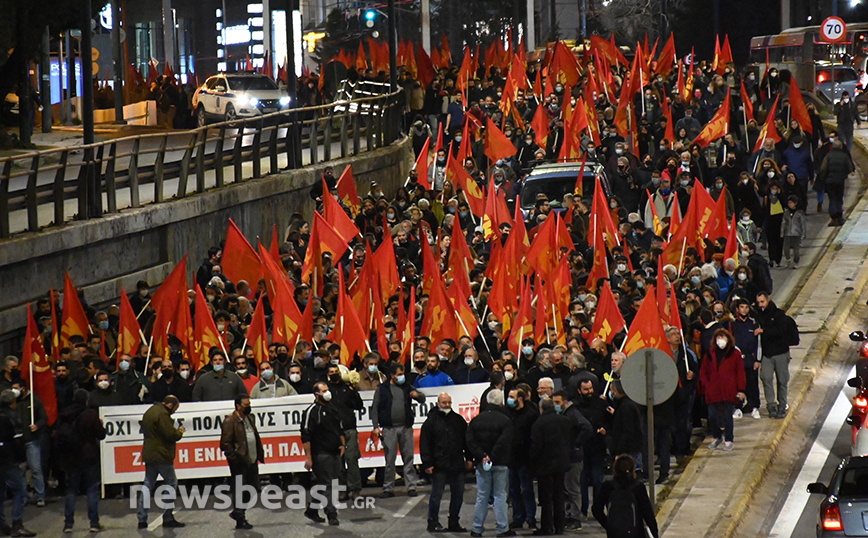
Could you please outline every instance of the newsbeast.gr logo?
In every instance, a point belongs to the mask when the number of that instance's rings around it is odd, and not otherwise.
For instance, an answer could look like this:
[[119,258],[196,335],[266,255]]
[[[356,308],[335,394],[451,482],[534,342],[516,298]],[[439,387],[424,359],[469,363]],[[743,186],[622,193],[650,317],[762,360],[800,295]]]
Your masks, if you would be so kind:
[[[228,484],[202,486],[179,484],[177,491],[168,484],[163,484],[154,489],[153,495],[149,495],[145,487],[139,484],[131,487],[130,509],[136,510],[141,499],[144,509],[150,509],[152,504],[161,510],[175,509],[178,501],[185,510],[209,508],[208,504],[213,495],[214,501],[210,508],[216,510],[223,510],[236,507],[245,510],[259,506],[269,510],[278,510],[284,508],[302,510],[309,508],[323,509],[329,501],[326,485],[316,485],[308,490],[298,485],[288,485],[285,491],[275,485],[268,485],[260,489],[244,484],[241,476],[234,476],[234,489]],[[375,507],[375,497],[361,496],[352,499],[350,503],[338,500],[341,494],[347,489],[336,479],[332,481],[331,502],[338,510],[353,509],[370,509]]]

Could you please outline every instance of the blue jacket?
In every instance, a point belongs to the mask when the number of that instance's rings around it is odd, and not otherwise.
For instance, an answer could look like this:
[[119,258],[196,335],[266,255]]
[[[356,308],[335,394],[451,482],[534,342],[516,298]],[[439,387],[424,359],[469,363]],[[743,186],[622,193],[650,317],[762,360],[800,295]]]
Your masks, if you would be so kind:
[[810,148],[803,142],[801,148],[796,148],[792,145],[787,147],[782,156],[782,161],[789,171],[795,174],[796,178],[804,181],[813,179],[813,162]]
[[718,270],[718,276],[715,281],[720,289],[720,299],[723,300],[728,296],[729,291],[732,286],[734,282],[734,278],[728,275],[723,268]]
[[434,375],[427,371],[417,378],[414,384],[416,388],[427,388],[445,386],[454,385],[454,382],[451,377],[439,369]]

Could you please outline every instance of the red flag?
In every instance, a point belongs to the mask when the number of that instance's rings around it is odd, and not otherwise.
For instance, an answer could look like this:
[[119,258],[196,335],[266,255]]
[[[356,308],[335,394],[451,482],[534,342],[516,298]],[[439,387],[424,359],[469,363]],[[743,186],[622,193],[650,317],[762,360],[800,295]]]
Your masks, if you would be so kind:
[[61,329],[56,311],[56,305],[55,290],[51,287],[49,296],[51,304],[51,337],[52,359],[55,363],[59,362],[61,345],[60,342],[60,333]]
[[350,365],[356,353],[362,356],[369,349],[368,338],[368,331],[362,325],[357,312],[351,301],[347,295],[342,271],[339,271],[338,300],[335,322],[334,337],[329,337],[334,341],[339,344],[341,348],[340,357],[341,363],[346,366]]
[[228,361],[227,347],[223,337],[218,330],[215,322],[205,298],[200,287],[196,284],[195,314],[194,351],[190,361],[195,371],[210,362],[209,350],[213,347],[220,348]]
[[421,44],[417,44],[416,55],[417,77],[423,88],[427,91],[436,74],[431,59],[422,47]]
[[[255,362],[258,367],[264,361],[269,360],[268,349],[268,342],[264,310],[264,302],[260,299],[256,305],[252,319],[247,331],[247,339],[248,345],[253,349]],[[313,301],[308,302],[313,304]]]
[[117,352],[118,356],[124,354],[135,355],[141,343],[140,330],[139,324],[136,318],[136,314],[133,310],[126,294],[122,292],[120,303],[119,324],[117,344]]
[[726,33],[721,52],[720,60],[718,64],[718,71],[721,75],[724,73],[728,63],[733,65],[734,61],[728,35]]
[[318,288],[322,282],[322,255],[326,252],[330,253],[336,261],[347,249],[348,243],[318,212],[314,212],[314,218],[310,240],[305,255],[302,272],[302,280],[306,280],[316,269]]
[[595,228],[598,226],[602,227],[603,232],[605,232],[607,246],[611,249],[620,244],[617,228],[613,220],[609,207],[608,201],[599,176],[595,176],[595,187],[593,198],[589,229],[588,230],[588,240],[591,244],[594,240]]
[[560,82],[571,87],[576,85],[580,79],[578,62],[575,56],[566,46],[562,41],[558,40],[555,44],[551,63],[549,66],[549,81]]
[[77,335],[87,338],[90,332],[90,325],[75,288],[67,272],[65,273],[64,280],[64,288],[63,297],[64,301],[62,310],[61,339],[61,347],[70,347],[70,337]]
[[593,264],[587,280],[587,287],[592,291],[596,289],[600,279],[609,279],[609,272],[606,251],[606,243],[603,234],[603,226],[594,226],[591,244],[593,248]]
[[28,322],[26,330],[23,351],[19,367],[23,375],[28,375],[32,368],[32,385],[30,389],[42,402],[48,417],[48,425],[53,424],[57,417],[57,405],[54,381],[50,363],[46,354],[36,322],[34,318],[29,303],[27,309],[27,318]]
[[359,42],[358,50],[356,58],[356,68],[363,71],[368,68],[366,56],[365,52],[364,47],[361,40]]
[[353,216],[359,215],[360,210],[360,199],[356,188],[356,184],[352,172],[352,165],[348,165],[342,173],[337,182],[338,195],[340,199],[350,210]]
[[[349,244],[352,240],[360,235],[360,233],[355,223],[347,214],[338,202],[330,195],[326,192],[323,197],[323,217],[334,229],[343,241]],[[323,179],[323,188],[327,189],[325,179]],[[351,169],[348,166],[346,170]]]
[[731,258],[737,262],[737,264],[742,264],[738,257],[739,249],[739,242],[737,234],[735,215],[733,215],[729,227],[727,235],[727,242],[724,254],[725,259]]
[[444,338],[456,338],[456,319],[454,313],[454,308],[448,297],[443,280],[439,274],[434,277],[429,295],[428,303],[420,333],[429,337],[432,343],[440,343]]
[[418,156],[413,168],[417,171],[417,182],[427,190],[431,190],[431,184],[428,177],[429,173],[429,165],[428,161],[430,142],[431,141],[430,136],[426,140]]
[[261,262],[258,255],[232,219],[230,217],[221,263],[225,275],[235,283],[244,280],[254,287],[261,277]]
[[615,299],[608,280],[600,290],[600,299],[593,327],[590,334],[590,338],[600,338],[608,344],[612,344],[613,337],[625,328],[626,324]]
[[507,343],[508,348],[517,356],[521,356],[521,341],[527,338],[535,339],[534,334],[532,306],[532,300],[529,281],[528,280],[522,288],[519,304],[519,309],[514,322],[512,325]]
[[[266,275],[267,291],[271,307],[274,311],[272,321],[272,341],[294,346],[300,336],[299,323],[302,317],[301,313],[293,296],[293,288],[285,274],[264,251],[264,247],[260,243],[259,248],[263,262],[263,271]],[[307,250],[311,250],[313,246],[309,246]]]
[[753,109],[753,104],[751,100],[746,91],[743,81],[740,81],[740,93],[741,101],[743,106],[745,118],[745,123],[752,120],[755,120]]
[[714,59],[711,67],[721,76],[725,71],[721,68],[721,52],[720,45],[719,36],[715,36],[715,40]]
[[441,66],[448,69],[452,63],[452,54],[449,45],[447,37],[445,34],[441,34]]
[[378,247],[373,256],[373,268],[378,281],[378,286],[380,290],[382,302],[386,302],[389,296],[395,293],[401,284],[400,276],[398,272],[396,258],[391,233],[386,222],[383,243]]
[[674,34],[670,33],[668,40],[661,50],[655,71],[655,74],[666,76],[672,71],[673,65],[677,62],[676,51],[674,41]]
[[156,311],[156,317],[152,331],[153,347],[159,355],[169,356],[169,348],[168,335],[173,334],[180,340],[185,351],[189,354],[193,349],[193,325],[188,300],[187,289],[187,267],[186,262],[187,254],[164,281],[153,295],[152,305]]
[[536,109],[531,124],[534,134],[534,140],[539,147],[545,149],[547,146],[547,142],[549,134],[549,120],[544,106],[540,105]]
[[809,133],[813,132],[812,122],[804,101],[802,94],[797,85],[794,77],[792,76],[789,87],[789,102],[791,114],[791,118],[797,120],[802,130]]
[[721,237],[727,237],[729,234],[726,201],[726,188],[725,185],[714,206],[712,215],[705,227],[705,231],[704,236],[713,241]]
[[516,148],[513,144],[493,122],[489,121],[486,126],[484,142],[484,154],[493,162],[513,156],[516,152]]
[[658,257],[657,280],[657,295],[656,300],[661,318],[665,323],[669,323],[669,303],[667,299],[666,283],[667,279],[663,271],[663,267],[662,258]]
[[506,206],[498,203],[498,190],[495,186],[493,177],[489,179],[488,191],[486,197],[484,213],[482,219],[482,224],[485,241],[487,241],[499,234],[499,226],[505,222],[512,222]]
[[478,329],[477,320],[473,311],[468,303],[468,299],[454,282],[446,292],[455,315],[455,335],[459,338],[466,336],[474,340],[478,334]]
[[410,299],[407,310],[405,312],[403,297],[403,290],[399,291],[399,296],[402,300],[399,301],[398,310],[398,321],[397,325],[398,335],[402,345],[400,361],[403,363],[411,358],[411,352],[415,338],[415,287],[410,286]]
[[775,122],[776,110],[780,96],[777,96],[769,112],[765,123],[760,132],[753,150],[755,152],[759,151],[767,138],[773,139],[776,143],[780,142],[782,138],[778,132]]
[[466,199],[471,210],[475,215],[480,216],[484,214],[485,208],[485,196],[475,179],[471,177],[462,164],[453,157],[450,151],[447,160],[447,178],[464,193]]
[[448,272],[451,276],[453,280],[451,287],[458,286],[460,293],[460,297],[467,298],[471,294],[469,278],[469,270],[474,265],[474,261],[463,231],[460,226],[459,220],[455,219],[452,231],[452,238],[448,263]]
[[643,348],[656,348],[672,356],[672,352],[668,342],[656,302],[653,286],[650,286],[640,307],[630,327],[622,352],[628,357]]
[[730,117],[730,95],[728,91],[721,106],[710,121],[704,126],[702,130],[693,142],[703,148],[712,142],[722,137],[728,132]]

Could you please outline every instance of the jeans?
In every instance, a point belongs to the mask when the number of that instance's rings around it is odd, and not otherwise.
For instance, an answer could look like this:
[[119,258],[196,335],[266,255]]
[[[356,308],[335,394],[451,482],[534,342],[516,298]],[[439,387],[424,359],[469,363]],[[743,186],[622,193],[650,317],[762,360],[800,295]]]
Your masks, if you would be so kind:
[[[337,518],[337,510],[333,502],[333,486],[335,482],[340,477],[341,463],[341,459],[338,454],[318,453],[312,456],[313,470],[316,480],[316,484],[326,487],[323,494],[326,498],[326,505],[322,507],[329,520]],[[310,506],[317,510],[319,507]]]
[[581,513],[587,516],[590,504],[589,487],[593,487],[595,496],[597,495],[604,480],[605,474],[605,452],[598,454],[593,454],[586,450],[585,452],[582,471],[580,479],[581,501]]
[[464,486],[464,472],[458,472],[448,473],[435,471],[432,475],[432,486],[429,499],[428,520],[429,525],[439,523],[439,514],[441,502],[446,485],[448,484],[450,489],[449,520],[450,524],[459,522],[461,506],[463,502]]
[[509,469],[509,493],[512,500],[513,512],[513,522],[518,523],[522,523],[526,522],[535,524],[536,520],[536,498],[534,492],[533,477],[528,466],[514,466]]
[[31,475],[31,480],[36,496],[37,500],[45,500],[45,484],[44,475],[42,469],[42,442],[36,439],[25,443],[27,462]]
[[716,402],[718,403],[708,404],[708,430],[717,441],[723,437],[726,442],[733,442],[733,428],[734,424],[732,415],[734,411],[735,404],[731,402]]
[[801,236],[784,236],[783,241],[784,258],[790,261],[790,250],[792,249],[793,254],[792,258],[795,264],[800,263],[800,256]]
[[7,492],[7,488],[12,491],[13,497],[13,501],[12,518],[13,524],[20,524],[23,517],[24,508],[27,498],[27,488],[24,467],[13,463],[3,462],[0,466],[0,501],[0,526],[5,526],[5,510],[2,503],[5,503]]
[[477,495],[472,530],[478,533],[484,532],[484,524],[487,516],[489,499],[493,494],[494,500],[494,509],[496,524],[496,530],[498,534],[508,531],[507,487],[508,477],[508,470],[507,466],[496,465],[486,472],[480,464],[476,469],[477,485]]
[[138,500],[137,518],[139,522],[147,522],[148,516],[148,508],[145,507],[144,499],[147,498],[150,504],[152,493],[156,488],[158,477],[162,476],[165,484],[170,486],[173,492],[172,505],[163,512],[163,520],[173,520],[173,507],[178,483],[173,463],[146,463],[145,477],[142,490]]
[[747,399],[742,409],[745,413],[749,413],[760,406],[759,377],[759,371],[753,368],[754,361],[750,358],[750,365],[745,361],[746,385],[745,394]]
[[843,216],[844,194],[844,183],[828,183],[824,186],[829,198],[829,207],[828,212],[831,218],[840,218]]
[[358,439],[358,433],[356,429],[346,429],[344,434],[346,445],[343,462],[346,472],[346,487],[349,492],[360,492],[362,488],[361,479],[361,474],[359,468],[360,451]]
[[[790,361],[790,355],[788,351],[787,353],[771,356],[763,356],[761,365],[760,376],[762,381],[765,398],[770,413],[785,409],[787,405],[787,396],[788,384],[790,377],[788,366]],[[777,396],[774,389],[777,388]],[[777,382],[775,387],[775,377]]]
[[237,492],[239,483],[237,476],[241,477],[240,484],[253,487],[258,490],[259,484],[258,463],[246,464],[235,463],[229,462],[230,474],[230,493],[232,497],[233,508],[232,513],[244,517],[246,512],[245,508],[251,501],[251,499],[244,499],[243,490]]
[[83,484],[87,488],[87,506],[89,522],[92,527],[99,527],[99,519],[98,506],[100,495],[100,468],[98,463],[85,467],[66,468],[68,486],[65,509],[65,525],[72,526],[74,522],[75,498]]
[[583,468],[583,462],[573,462],[564,476],[563,487],[566,498],[566,516],[572,519],[579,520],[581,516],[581,476]]
[[563,532],[565,525],[565,499],[564,482],[565,474],[562,472],[546,474],[537,476],[539,491],[539,501],[541,509],[540,528],[542,531],[550,533],[559,533]]
[[418,480],[414,466],[414,432],[410,426],[383,427],[383,442],[385,461],[385,473],[383,485],[383,491],[393,491],[395,483],[395,467],[397,454],[399,448],[403,464],[404,481],[408,491],[415,491]]

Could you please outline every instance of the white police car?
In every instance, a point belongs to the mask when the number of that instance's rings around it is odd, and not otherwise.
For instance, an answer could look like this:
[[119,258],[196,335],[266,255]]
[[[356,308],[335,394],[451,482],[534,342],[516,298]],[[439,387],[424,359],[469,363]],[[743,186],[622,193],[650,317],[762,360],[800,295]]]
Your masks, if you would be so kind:
[[194,93],[193,104],[199,126],[205,126],[210,120],[226,121],[272,113],[288,108],[290,104],[290,98],[270,77],[259,74],[224,74],[209,77]]

